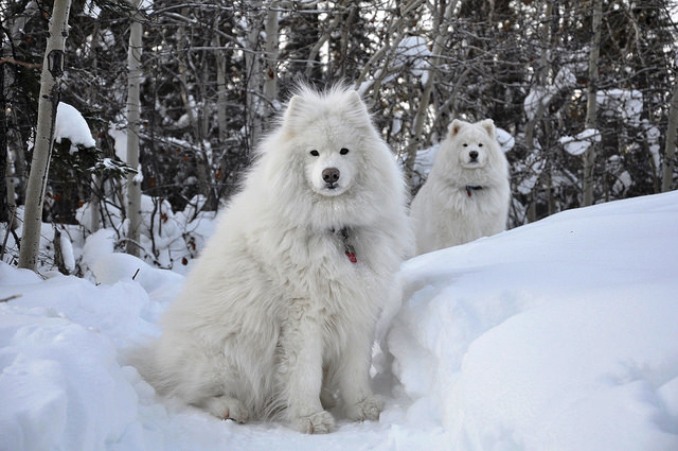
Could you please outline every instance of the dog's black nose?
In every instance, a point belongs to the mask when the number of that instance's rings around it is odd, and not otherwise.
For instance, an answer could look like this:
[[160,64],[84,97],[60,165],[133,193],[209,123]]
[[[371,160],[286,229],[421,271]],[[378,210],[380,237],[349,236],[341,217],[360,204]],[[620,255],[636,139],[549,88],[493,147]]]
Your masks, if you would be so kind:
[[477,160],[477,159],[479,155],[477,151],[472,151],[468,153],[471,160]]
[[324,181],[328,184],[332,184],[337,182],[340,177],[340,171],[336,168],[330,167],[332,168],[327,168],[322,171],[322,177]]

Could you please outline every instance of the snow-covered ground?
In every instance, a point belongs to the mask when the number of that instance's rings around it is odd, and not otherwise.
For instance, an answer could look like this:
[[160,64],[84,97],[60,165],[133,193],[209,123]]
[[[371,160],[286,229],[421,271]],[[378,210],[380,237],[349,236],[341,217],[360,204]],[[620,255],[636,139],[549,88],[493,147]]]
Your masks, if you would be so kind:
[[133,368],[120,364],[124,350],[157,333],[156,321],[181,282],[182,276],[148,267],[137,260],[101,253],[98,271],[104,283],[97,285],[83,279],[54,275],[46,280],[0,262],[0,311],[0,450],[8,450],[293,450],[536,450],[635,450],[678,450],[678,191],[560,213],[539,222],[461,246],[418,257],[402,265],[406,299],[387,338],[393,362],[380,355],[379,362],[393,368],[393,378],[379,373],[376,384],[388,401],[380,421],[357,424],[340,421],[337,432],[320,436],[301,435],[278,424],[259,423],[238,425],[159,399]]

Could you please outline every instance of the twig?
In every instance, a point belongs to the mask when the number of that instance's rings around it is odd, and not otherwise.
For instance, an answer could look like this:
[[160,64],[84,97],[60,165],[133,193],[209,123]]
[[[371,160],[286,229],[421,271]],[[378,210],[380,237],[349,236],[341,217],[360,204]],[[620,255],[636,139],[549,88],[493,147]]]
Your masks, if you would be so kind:
[[12,301],[10,300],[16,299],[22,296],[21,294],[16,294],[5,298],[1,298],[0,301],[0,303],[5,302]]

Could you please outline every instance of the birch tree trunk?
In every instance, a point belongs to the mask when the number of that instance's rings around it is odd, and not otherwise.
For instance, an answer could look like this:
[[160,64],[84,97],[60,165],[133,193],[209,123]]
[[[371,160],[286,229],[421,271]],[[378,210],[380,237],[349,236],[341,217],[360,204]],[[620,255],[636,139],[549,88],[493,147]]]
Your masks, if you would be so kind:
[[[587,112],[585,122],[586,129],[592,129],[597,128],[597,102],[596,98],[598,81],[598,68],[601,39],[602,17],[602,0],[592,0],[592,39],[589,60],[589,82],[587,92]],[[597,144],[594,141],[584,155],[583,182],[583,206],[589,206],[593,204],[593,195],[594,173],[595,163],[597,151]]]
[[[550,101],[546,102],[543,97],[537,97],[538,104],[534,112],[534,117],[530,118],[525,127],[525,144],[528,154],[536,154],[540,151],[535,136],[536,127],[542,120]],[[550,54],[551,48],[544,48],[539,59],[540,63],[540,68],[536,73],[537,80],[537,85],[541,87],[546,87],[549,82],[548,77],[552,70],[550,60]],[[538,192],[541,181],[541,173],[539,173],[533,188],[529,196],[530,202],[527,211],[527,218],[528,222],[534,222],[537,218],[537,210]],[[539,34],[543,37],[543,41],[552,44],[550,21],[545,21],[540,25]],[[552,17],[552,2],[549,0],[544,1],[545,13],[545,17]],[[535,158],[535,166],[538,166],[538,158]]]
[[15,218],[17,206],[16,203],[16,195],[14,187],[14,181],[15,173],[14,164],[11,157],[11,153],[7,152],[5,162],[5,181],[7,213],[8,217],[6,218],[11,228],[16,228]]
[[54,125],[59,96],[59,80],[63,72],[65,43],[68,35],[68,22],[71,0],[55,0],[49,27],[49,35],[44,56],[41,77],[41,85],[39,97],[35,145],[33,152],[32,164],[27,187],[27,193],[25,207],[23,232],[18,267],[35,270],[39,246],[44,195],[49,171],[49,166],[53,143]]
[[266,33],[265,54],[265,58],[266,70],[264,82],[264,96],[268,104],[267,106],[269,113],[274,112],[272,106],[277,97],[277,65],[279,41],[279,33],[278,2],[274,1],[269,5],[265,28]]
[[[9,176],[9,152],[7,140],[7,122],[5,114],[1,114],[0,117],[0,222],[9,222],[9,204],[10,200],[8,195],[8,191],[7,187],[11,184]],[[0,102],[5,105],[4,90],[4,74],[0,72]]]
[[262,131],[261,117],[260,113],[261,99],[259,98],[261,90],[261,65],[259,61],[259,54],[260,50],[259,41],[259,37],[262,27],[262,20],[260,12],[262,8],[262,1],[254,1],[250,3],[251,13],[249,26],[250,30],[247,37],[247,49],[245,53],[245,70],[247,79],[246,106],[247,121],[249,130],[249,148],[253,150],[256,146]]
[[127,165],[138,170],[138,174],[131,173],[127,175],[127,217],[129,221],[126,248],[127,253],[136,256],[140,256],[141,202],[141,191],[142,171],[139,163],[140,147],[139,139],[140,121],[140,86],[142,79],[141,59],[142,49],[142,30],[141,15],[138,10],[141,0],[130,0],[135,11],[131,22],[128,53],[128,94],[126,107],[128,124],[127,135]]
[[227,94],[226,75],[226,58],[222,48],[221,39],[217,32],[215,36],[215,45],[218,49],[216,53],[217,69],[217,105],[218,131],[219,141],[223,143],[228,138],[227,117],[227,112],[226,108],[228,100]]
[[665,143],[662,174],[662,180],[661,191],[664,192],[670,191],[672,187],[674,167],[675,167],[676,147],[676,143],[678,123],[678,82],[673,86],[673,92],[670,106]]

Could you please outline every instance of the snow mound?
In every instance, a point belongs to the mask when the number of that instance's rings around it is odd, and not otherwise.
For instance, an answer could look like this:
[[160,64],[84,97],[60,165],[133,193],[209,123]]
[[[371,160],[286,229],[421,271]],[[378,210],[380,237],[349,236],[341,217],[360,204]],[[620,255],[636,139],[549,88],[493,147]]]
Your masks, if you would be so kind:
[[409,408],[411,416],[432,411],[448,433],[450,449],[469,450],[507,449],[532,450],[678,450],[678,390],[678,282],[672,256],[678,252],[678,193],[674,192],[566,212],[496,236],[418,257],[405,264],[402,271],[407,300],[388,337],[396,376],[415,403]]

